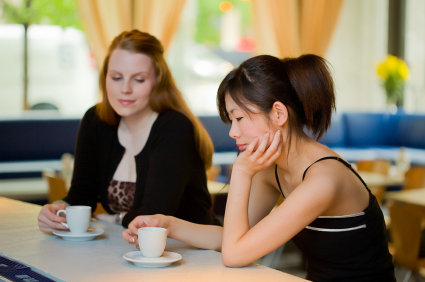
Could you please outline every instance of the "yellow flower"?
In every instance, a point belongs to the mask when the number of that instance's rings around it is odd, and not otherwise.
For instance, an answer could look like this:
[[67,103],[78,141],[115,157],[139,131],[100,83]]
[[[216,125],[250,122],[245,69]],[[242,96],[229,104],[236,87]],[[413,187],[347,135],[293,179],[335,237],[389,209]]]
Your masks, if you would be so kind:
[[385,80],[389,79],[389,77],[393,77],[393,79],[400,79],[404,81],[408,78],[409,74],[409,71],[407,66],[405,62],[402,60],[394,56],[390,55],[388,55],[386,59],[377,66],[377,75]]
[[406,64],[404,64],[406,63],[400,60],[400,63],[398,68],[398,72],[400,76],[403,80],[406,80],[409,75],[409,71]]
[[388,75],[388,71],[385,63],[384,61],[383,63],[379,64],[377,70],[377,74],[381,77],[385,79],[387,78],[389,74]]
[[403,99],[403,90],[405,82],[409,75],[409,69],[404,61],[392,55],[388,55],[386,59],[378,64],[376,70],[378,75],[381,79],[383,81],[382,86],[384,87],[387,98],[387,103],[390,104],[397,103]]
[[387,68],[389,72],[393,72],[396,71],[399,63],[399,59],[397,57],[390,55],[386,58],[388,59],[385,61],[386,68]]

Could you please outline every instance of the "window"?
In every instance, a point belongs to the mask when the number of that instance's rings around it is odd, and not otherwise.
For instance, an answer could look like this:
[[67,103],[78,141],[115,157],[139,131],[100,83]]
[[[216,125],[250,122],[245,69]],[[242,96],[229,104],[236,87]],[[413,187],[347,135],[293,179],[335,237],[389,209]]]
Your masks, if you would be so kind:
[[255,49],[255,43],[251,29],[251,9],[249,1],[234,1],[230,2],[214,0],[188,0],[181,16],[180,25],[167,54],[167,60],[178,85],[190,107],[196,115],[217,115],[216,96],[219,84],[228,73],[242,62],[252,56]]

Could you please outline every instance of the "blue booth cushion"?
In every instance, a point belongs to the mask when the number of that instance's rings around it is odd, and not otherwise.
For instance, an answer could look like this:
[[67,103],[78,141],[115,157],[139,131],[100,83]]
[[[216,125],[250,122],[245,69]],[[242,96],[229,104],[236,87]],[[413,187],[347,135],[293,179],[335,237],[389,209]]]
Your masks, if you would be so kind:
[[[342,113],[333,115],[331,126],[319,141],[334,150],[349,161],[355,161],[361,159],[373,159],[380,158],[394,161],[398,156],[400,147],[406,147],[412,163],[425,165],[425,115],[398,114],[394,115],[383,113]],[[58,168],[61,156],[65,153],[74,153],[75,145],[80,119],[57,118],[38,118],[4,119],[0,121],[0,178],[22,177],[22,173],[40,175],[41,169],[47,167]],[[214,116],[199,116],[200,120],[210,135],[215,149],[212,161],[216,164],[225,165],[233,163],[236,157],[237,148],[235,140],[229,136],[230,125],[223,123],[218,115]]]
[[402,146],[416,148],[421,149],[425,149],[425,115],[392,115],[391,118],[391,129],[396,137],[396,143],[393,145]]
[[211,138],[214,145],[214,152],[226,152],[237,151],[236,142],[234,139],[229,136],[229,132],[231,127],[229,124],[225,124],[218,115],[216,116],[200,116],[198,117],[209,134]]
[[347,134],[346,127],[344,123],[343,115],[341,114],[334,114],[331,121],[331,125],[327,131],[319,140],[319,142],[329,147],[342,147],[346,146],[347,140]]
[[64,153],[74,153],[75,145],[80,119],[65,119],[45,120],[22,119],[18,120],[5,120],[1,121],[0,139],[1,140],[0,153],[0,162],[17,161],[34,161],[54,159],[60,159]]
[[347,131],[347,142],[346,146],[351,147],[380,147],[397,146],[397,136],[395,135],[390,122],[391,116],[390,114],[361,113],[360,113],[346,113],[344,116],[345,123]]

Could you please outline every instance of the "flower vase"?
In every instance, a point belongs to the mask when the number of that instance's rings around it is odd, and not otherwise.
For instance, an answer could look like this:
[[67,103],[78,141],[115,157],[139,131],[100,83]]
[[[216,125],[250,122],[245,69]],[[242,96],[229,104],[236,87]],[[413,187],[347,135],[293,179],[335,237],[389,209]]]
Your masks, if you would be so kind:
[[395,103],[388,104],[387,102],[387,107],[386,109],[387,113],[392,114],[397,114],[398,110],[398,108]]

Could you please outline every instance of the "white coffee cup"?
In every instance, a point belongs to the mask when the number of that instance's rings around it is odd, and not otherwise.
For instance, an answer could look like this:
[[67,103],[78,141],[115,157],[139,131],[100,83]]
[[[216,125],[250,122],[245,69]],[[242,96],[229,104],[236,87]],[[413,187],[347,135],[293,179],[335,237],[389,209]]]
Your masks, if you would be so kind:
[[138,239],[140,251],[141,251],[143,256],[149,258],[156,258],[161,257],[165,249],[167,237],[167,229],[158,227],[144,227],[138,229]]
[[82,233],[86,232],[89,227],[90,223],[91,215],[91,207],[89,206],[69,206],[64,210],[60,210],[56,213],[59,217],[59,214],[63,212],[66,215],[67,223],[62,223],[62,226],[63,225],[69,229],[73,233]]

